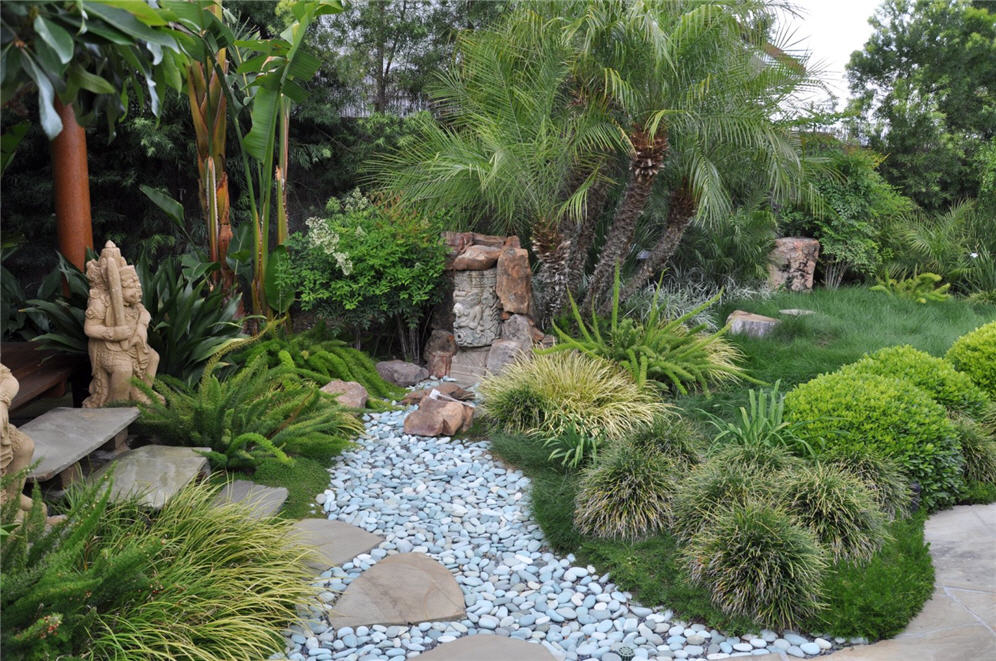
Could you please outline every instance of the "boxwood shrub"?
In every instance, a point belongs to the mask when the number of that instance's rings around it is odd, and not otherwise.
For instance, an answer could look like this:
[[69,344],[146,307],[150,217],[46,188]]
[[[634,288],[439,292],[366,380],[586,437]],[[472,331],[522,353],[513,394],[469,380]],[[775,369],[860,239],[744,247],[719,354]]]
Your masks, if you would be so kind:
[[962,336],[954,343],[945,356],[954,366],[957,370],[968,374],[975,383],[987,393],[990,398],[996,399],[996,321],[984,325]]
[[977,386],[967,374],[957,371],[951,363],[943,359],[932,356],[909,345],[901,345],[882,349],[866,356],[854,363],[843,368],[841,372],[870,374],[895,377],[908,381],[930,394],[936,402],[950,410],[976,415],[981,413],[987,402],[986,394]]
[[910,383],[899,379],[869,374],[857,374],[844,371],[820,376],[797,387],[786,396],[787,419],[800,423],[797,433],[814,445],[867,448],[896,460],[909,477],[920,485],[922,502],[930,511],[951,504],[962,487],[962,461],[956,432],[943,407],[934,401],[929,394]]

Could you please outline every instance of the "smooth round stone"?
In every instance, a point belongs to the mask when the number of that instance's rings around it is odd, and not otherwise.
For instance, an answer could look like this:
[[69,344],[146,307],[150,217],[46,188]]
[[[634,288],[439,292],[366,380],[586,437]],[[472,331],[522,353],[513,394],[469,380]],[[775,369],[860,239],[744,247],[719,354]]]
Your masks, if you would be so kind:
[[754,648],[762,648],[766,647],[767,643],[766,641],[760,638],[753,638],[748,641]]
[[803,658],[807,655],[803,652],[801,648],[794,645],[785,650],[787,654],[794,657]]
[[813,642],[818,645],[821,650],[828,650],[832,648],[832,644],[828,641],[823,638],[816,638]]
[[738,643],[733,645],[733,649],[737,651],[744,652],[750,652],[755,648],[749,643]]
[[799,646],[802,651],[809,655],[815,655],[819,654],[822,648],[817,644],[813,642],[808,642]]
[[689,645],[684,648],[684,650],[687,654],[693,657],[697,657],[702,655],[704,651],[704,647],[697,645]]

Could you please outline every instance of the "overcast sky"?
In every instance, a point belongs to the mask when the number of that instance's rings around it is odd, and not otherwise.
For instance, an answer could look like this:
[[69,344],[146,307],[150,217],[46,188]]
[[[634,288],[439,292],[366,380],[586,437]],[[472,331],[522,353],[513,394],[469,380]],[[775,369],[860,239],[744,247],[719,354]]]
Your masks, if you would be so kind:
[[786,27],[791,35],[792,49],[811,51],[812,61],[824,72],[822,78],[837,97],[842,101],[850,98],[844,69],[853,51],[861,49],[873,30],[868,22],[881,0],[796,0],[795,4],[801,15],[797,17],[785,16]]

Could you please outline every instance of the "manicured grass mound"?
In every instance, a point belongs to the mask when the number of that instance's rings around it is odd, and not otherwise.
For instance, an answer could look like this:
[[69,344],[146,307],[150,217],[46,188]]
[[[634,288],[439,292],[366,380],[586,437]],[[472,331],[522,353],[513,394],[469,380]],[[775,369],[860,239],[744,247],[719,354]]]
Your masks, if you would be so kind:
[[866,448],[852,447],[834,447],[820,459],[828,466],[834,466],[857,477],[870,492],[878,508],[891,520],[906,515],[912,502],[912,492],[910,483],[896,462]]
[[821,376],[797,387],[786,395],[787,419],[799,423],[797,433],[814,447],[829,448],[865,448],[896,460],[908,477],[919,483],[924,504],[930,511],[950,505],[961,488],[961,457],[954,427],[948,420],[944,409],[925,392],[906,382],[888,377],[838,372]]
[[649,453],[630,443],[623,441],[614,445],[590,468],[582,474],[575,502],[575,524],[582,533],[600,538],[639,539],[663,530],[671,518],[671,503],[679,470],[676,463],[657,453]]
[[500,375],[489,377],[479,387],[485,402],[483,411],[505,431],[522,432],[543,440],[560,436],[572,430],[596,430],[610,440],[618,439],[648,424],[669,410],[669,406],[659,400],[653,392],[636,384],[629,375],[613,363],[599,358],[572,352],[534,356],[532,360],[518,362],[506,367]]
[[777,500],[795,520],[813,532],[819,542],[829,553],[833,560],[848,559],[867,562],[886,540],[885,517],[876,504],[871,493],[857,477],[848,474],[833,466],[816,464],[788,471],[778,486]]
[[957,339],[948,351],[945,358],[952,363],[957,370],[965,373],[981,388],[986,392],[991,399],[996,399],[996,321],[979,327]]
[[903,379],[927,392],[938,403],[950,410],[964,412],[975,415],[980,414],[986,404],[986,396],[965,373],[957,371],[951,363],[918,350],[909,345],[881,349],[842,369],[847,374],[872,374]]
[[736,504],[718,511],[708,524],[694,534],[681,552],[693,580],[705,585],[710,592],[714,603],[726,613],[748,616],[769,627],[791,627],[815,613],[820,603],[820,584],[826,564],[825,554],[812,532],[794,522],[789,515],[765,503],[751,502],[746,504]]

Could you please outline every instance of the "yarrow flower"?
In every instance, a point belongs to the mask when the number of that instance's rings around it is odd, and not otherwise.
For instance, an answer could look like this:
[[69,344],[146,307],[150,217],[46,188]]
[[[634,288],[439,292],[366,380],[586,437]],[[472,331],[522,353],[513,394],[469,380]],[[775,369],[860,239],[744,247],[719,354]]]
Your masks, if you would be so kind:
[[329,255],[334,255],[339,242],[339,235],[331,229],[325,219],[315,217],[311,217],[306,220],[308,231],[307,237],[310,245]]

